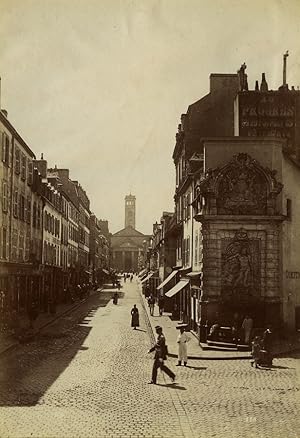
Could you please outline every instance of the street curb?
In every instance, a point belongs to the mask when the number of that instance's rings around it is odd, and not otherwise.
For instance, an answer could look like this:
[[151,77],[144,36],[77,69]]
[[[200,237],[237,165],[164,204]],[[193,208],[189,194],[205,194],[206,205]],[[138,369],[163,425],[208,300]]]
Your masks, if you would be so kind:
[[[99,289],[92,294],[91,294],[86,298],[75,304],[70,308],[58,314],[52,319],[39,327],[36,332],[35,335],[39,334],[43,329],[50,325],[63,316],[68,314],[75,310],[81,305],[85,303],[91,296],[95,295],[96,292],[100,292],[104,289],[102,287],[99,291]],[[19,340],[12,343],[0,351],[0,356],[12,350],[21,344]]]
[[[228,356],[224,357],[220,356],[207,356],[209,355],[202,356],[198,356],[192,355],[194,356],[188,356],[188,359],[193,360],[250,360],[252,357],[250,353],[248,354],[250,355],[238,356]],[[141,301],[144,309],[147,316],[148,323],[151,328],[152,333],[152,337],[155,343],[155,333],[147,310],[145,304],[145,300],[142,293],[141,289],[139,288],[140,293],[141,297]],[[291,350],[283,351],[285,352],[274,353],[273,357],[276,359],[276,358],[283,357],[287,356],[291,354],[300,352],[300,347],[296,347]],[[168,356],[173,358],[177,358],[178,356],[177,354],[168,352]],[[191,333],[192,335],[196,337],[196,336],[192,331]]]

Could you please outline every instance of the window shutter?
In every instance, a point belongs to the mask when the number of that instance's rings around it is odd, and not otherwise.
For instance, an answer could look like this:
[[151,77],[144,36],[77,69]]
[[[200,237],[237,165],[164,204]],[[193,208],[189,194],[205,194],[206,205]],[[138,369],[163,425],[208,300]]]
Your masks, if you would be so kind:
[[3,131],[1,134],[1,152],[2,150],[1,158],[4,163],[5,161],[5,135]]
[[20,149],[17,147],[16,146],[15,153],[15,172],[16,174],[20,174]]
[[5,163],[6,163],[8,167],[10,162],[9,156],[10,150],[9,138],[6,134],[5,136]]
[[14,194],[14,215],[17,219],[18,215],[18,203],[19,199],[18,195],[18,191],[16,190]]
[[8,182],[4,181],[2,183],[2,206],[3,212],[7,212],[8,210],[8,188],[7,183]]
[[32,161],[28,160],[28,185],[32,185],[33,181],[33,165]]

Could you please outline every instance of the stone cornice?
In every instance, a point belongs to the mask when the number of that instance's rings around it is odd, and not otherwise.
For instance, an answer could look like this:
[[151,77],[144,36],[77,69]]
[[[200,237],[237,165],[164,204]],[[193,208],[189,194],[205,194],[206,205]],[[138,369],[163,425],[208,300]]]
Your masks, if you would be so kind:
[[275,222],[280,223],[287,219],[284,215],[267,216],[261,215],[249,216],[251,215],[214,215],[200,214],[196,214],[194,217],[195,220],[202,223],[212,222],[213,223],[235,222],[242,223],[240,222],[253,223],[258,223],[267,222],[265,223]]

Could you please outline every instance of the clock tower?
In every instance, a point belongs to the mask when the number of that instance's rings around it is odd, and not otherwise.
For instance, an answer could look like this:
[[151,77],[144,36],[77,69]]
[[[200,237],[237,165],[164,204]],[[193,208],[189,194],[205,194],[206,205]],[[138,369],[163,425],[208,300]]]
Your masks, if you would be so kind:
[[130,227],[134,228],[135,230],[135,219],[136,209],[135,205],[136,201],[136,197],[130,194],[125,197],[125,228]]

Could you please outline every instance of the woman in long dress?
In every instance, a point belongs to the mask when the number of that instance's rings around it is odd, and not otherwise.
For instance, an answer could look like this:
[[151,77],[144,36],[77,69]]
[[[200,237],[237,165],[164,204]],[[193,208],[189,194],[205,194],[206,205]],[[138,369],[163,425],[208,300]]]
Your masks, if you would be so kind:
[[136,306],[136,304],[134,304],[134,306],[131,311],[131,317],[132,315],[131,322],[131,327],[134,327],[135,330],[137,326],[138,328],[139,326],[139,312]]

